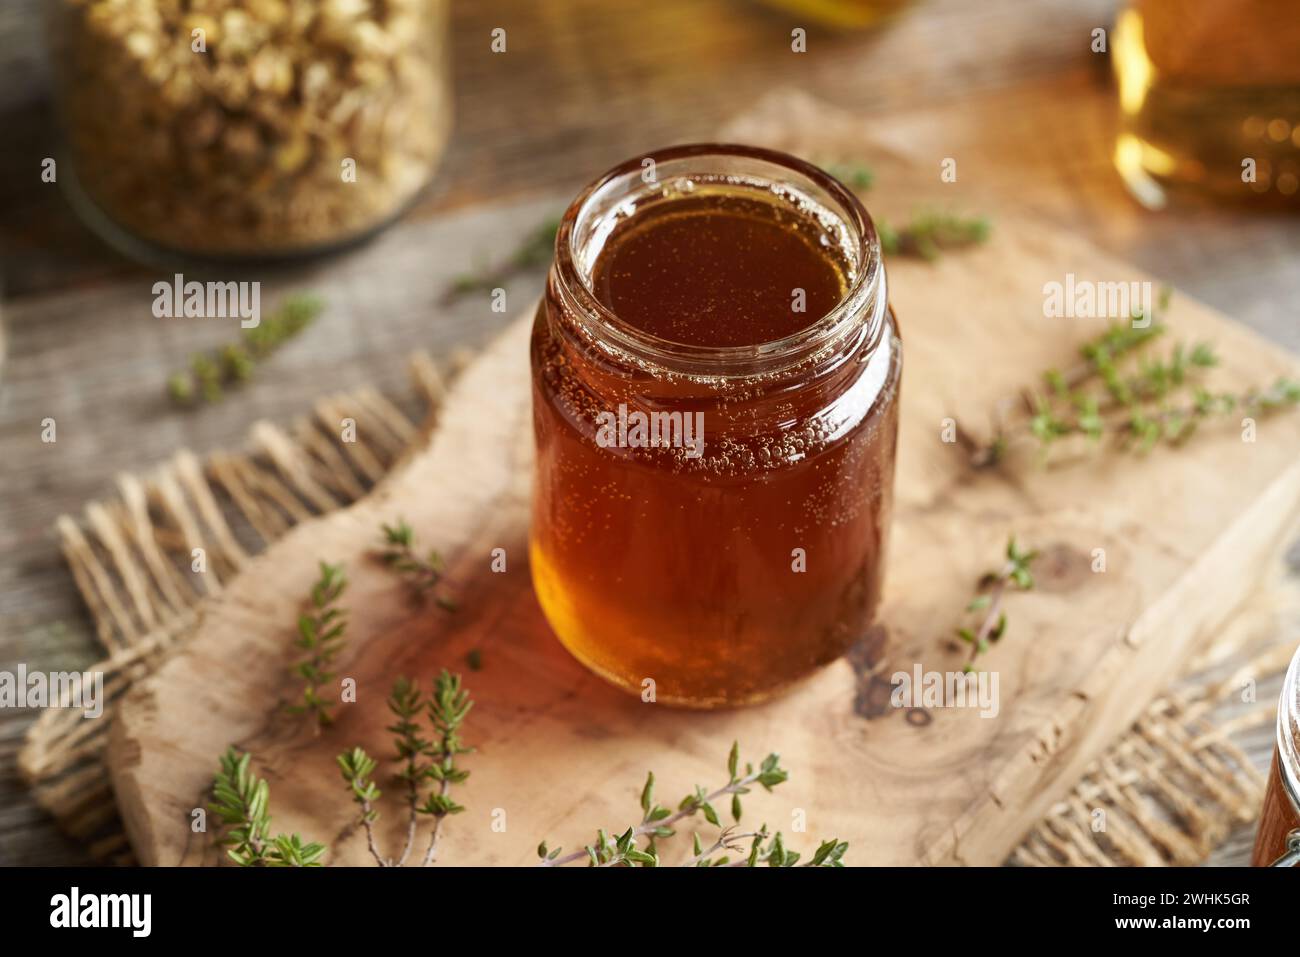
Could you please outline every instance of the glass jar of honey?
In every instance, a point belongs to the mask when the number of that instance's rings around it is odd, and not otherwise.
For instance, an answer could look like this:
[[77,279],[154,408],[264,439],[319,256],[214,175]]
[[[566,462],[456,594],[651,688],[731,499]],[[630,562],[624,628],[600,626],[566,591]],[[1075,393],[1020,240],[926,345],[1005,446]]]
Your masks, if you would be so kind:
[[1276,741],[1252,859],[1253,866],[1295,866],[1300,863],[1300,648],[1290,663],[1279,700],[1276,728]]
[[828,174],[790,155],[744,146],[691,144],[633,159],[611,170],[582,192],[561,219],[553,265],[531,338],[536,468],[530,547],[533,581],[543,611],[562,643],[594,672],[648,700],[701,708],[743,705],[767,698],[839,657],[870,626],[879,601],[891,509],[902,355],[875,228],[856,197]]

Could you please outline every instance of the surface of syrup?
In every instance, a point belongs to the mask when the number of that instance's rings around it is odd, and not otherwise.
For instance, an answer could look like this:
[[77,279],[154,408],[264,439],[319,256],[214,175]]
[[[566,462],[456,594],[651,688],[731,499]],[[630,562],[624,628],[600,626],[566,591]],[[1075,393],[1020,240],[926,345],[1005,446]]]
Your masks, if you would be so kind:
[[614,230],[596,261],[591,284],[596,297],[625,322],[669,342],[703,346],[755,345],[784,338],[805,328],[834,308],[846,291],[845,263],[833,253],[832,241],[810,217],[766,199],[724,193],[696,195],[656,205]]

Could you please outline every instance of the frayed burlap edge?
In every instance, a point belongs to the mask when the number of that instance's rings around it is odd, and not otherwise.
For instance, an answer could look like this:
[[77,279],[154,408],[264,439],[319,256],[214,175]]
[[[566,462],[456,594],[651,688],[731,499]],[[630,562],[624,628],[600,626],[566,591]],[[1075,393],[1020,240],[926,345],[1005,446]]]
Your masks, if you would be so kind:
[[[64,515],[56,523],[63,551],[108,657],[91,668],[104,674],[105,720],[85,721],[72,709],[48,709],[28,730],[18,766],[40,805],[99,862],[134,863],[116,808],[104,757],[115,703],[134,681],[152,671],[193,629],[201,600],[218,592],[254,554],[300,522],[355,501],[370,490],[433,429],[447,379],[426,354],[411,358],[414,418],[370,388],[318,400],[311,414],[287,431],[265,421],[251,426],[248,448],[238,453],[214,452],[203,459],[183,450],[150,474],[119,476],[117,497],[88,504],[80,521]],[[1284,670],[1289,649],[1273,648],[1227,678],[1186,682],[1152,703],[1130,731],[1090,768],[1081,782],[1030,832],[1010,860],[1022,865],[1186,865],[1201,862],[1235,825],[1252,820],[1262,799],[1263,778],[1228,737],[1243,725],[1271,721],[1272,700],[1258,702],[1226,723],[1211,720],[1212,711],[1237,696],[1245,676],[1260,682]],[[347,417],[367,424],[346,442],[338,425]],[[207,574],[191,574],[196,549],[202,549]],[[460,353],[446,371],[453,376],[470,358]]]
[[1243,686],[1261,676],[1274,677],[1285,670],[1292,649],[1278,646],[1249,662],[1240,672],[1223,681],[1199,685],[1160,697],[1118,742],[1091,767],[1065,800],[1056,804],[1013,853],[1012,863],[1034,866],[1188,866],[1202,863],[1236,826],[1255,820],[1262,798],[1265,779],[1229,737],[1235,731],[1273,721],[1273,698],[1268,696],[1229,721],[1211,722],[1209,712],[1240,697]]

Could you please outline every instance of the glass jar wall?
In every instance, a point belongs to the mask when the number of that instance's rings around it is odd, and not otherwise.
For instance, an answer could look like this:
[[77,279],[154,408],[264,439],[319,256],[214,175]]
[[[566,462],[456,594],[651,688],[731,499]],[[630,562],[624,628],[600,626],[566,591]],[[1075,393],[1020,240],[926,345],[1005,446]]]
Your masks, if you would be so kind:
[[1279,699],[1275,747],[1258,828],[1252,861],[1256,867],[1277,864],[1292,866],[1300,865],[1300,649],[1298,649],[1289,667]]

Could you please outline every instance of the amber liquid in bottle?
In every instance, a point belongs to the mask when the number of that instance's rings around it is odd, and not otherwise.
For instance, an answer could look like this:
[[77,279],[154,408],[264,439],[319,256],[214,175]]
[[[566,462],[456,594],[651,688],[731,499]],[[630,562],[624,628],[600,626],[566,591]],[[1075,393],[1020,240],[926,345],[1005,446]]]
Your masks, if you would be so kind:
[[[872,361],[879,375],[860,374],[869,356],[854,355],[819,383],[717,385],[709,396],[677,397],[671,378],[643,387],[629,369],[600,368],[557,346],[540,317],[533,339],[538,466],[532,549],[533,575],[539,597],[560,640],[584,663],[618,685],[641,694],[652,680],[657,701],[702,707],[744,704],[764,698],[841,655],[869,626],[878,601],[894,460],[898,348],[891,329]],[[792,205],[715,185],[694,195],[646,205],[614,228],[591,267],[592,294],[623,322],[668,342],[705,347],[747,347],[773,342],[806,329],[837,306],[852,279],[852,265],[814,217]],[[592,441],[590,422],[596,412],[624,401],[632,408],[671,407],[678,397],[680,409],[704,408],[704,453],[693,459],[680,448],[602,448]]]
[[1113,160],[1136,198],[1150,207],[1163,207],[1174,192],[1200,193],[1242,203],[1294,209],[1300,206],[1300,19],[1294,5],[1283,0],[1235,0],[1231,4],[1199,0],[1131,0],[1117,17],[1111,52],[1118,82],[1120,129]]

